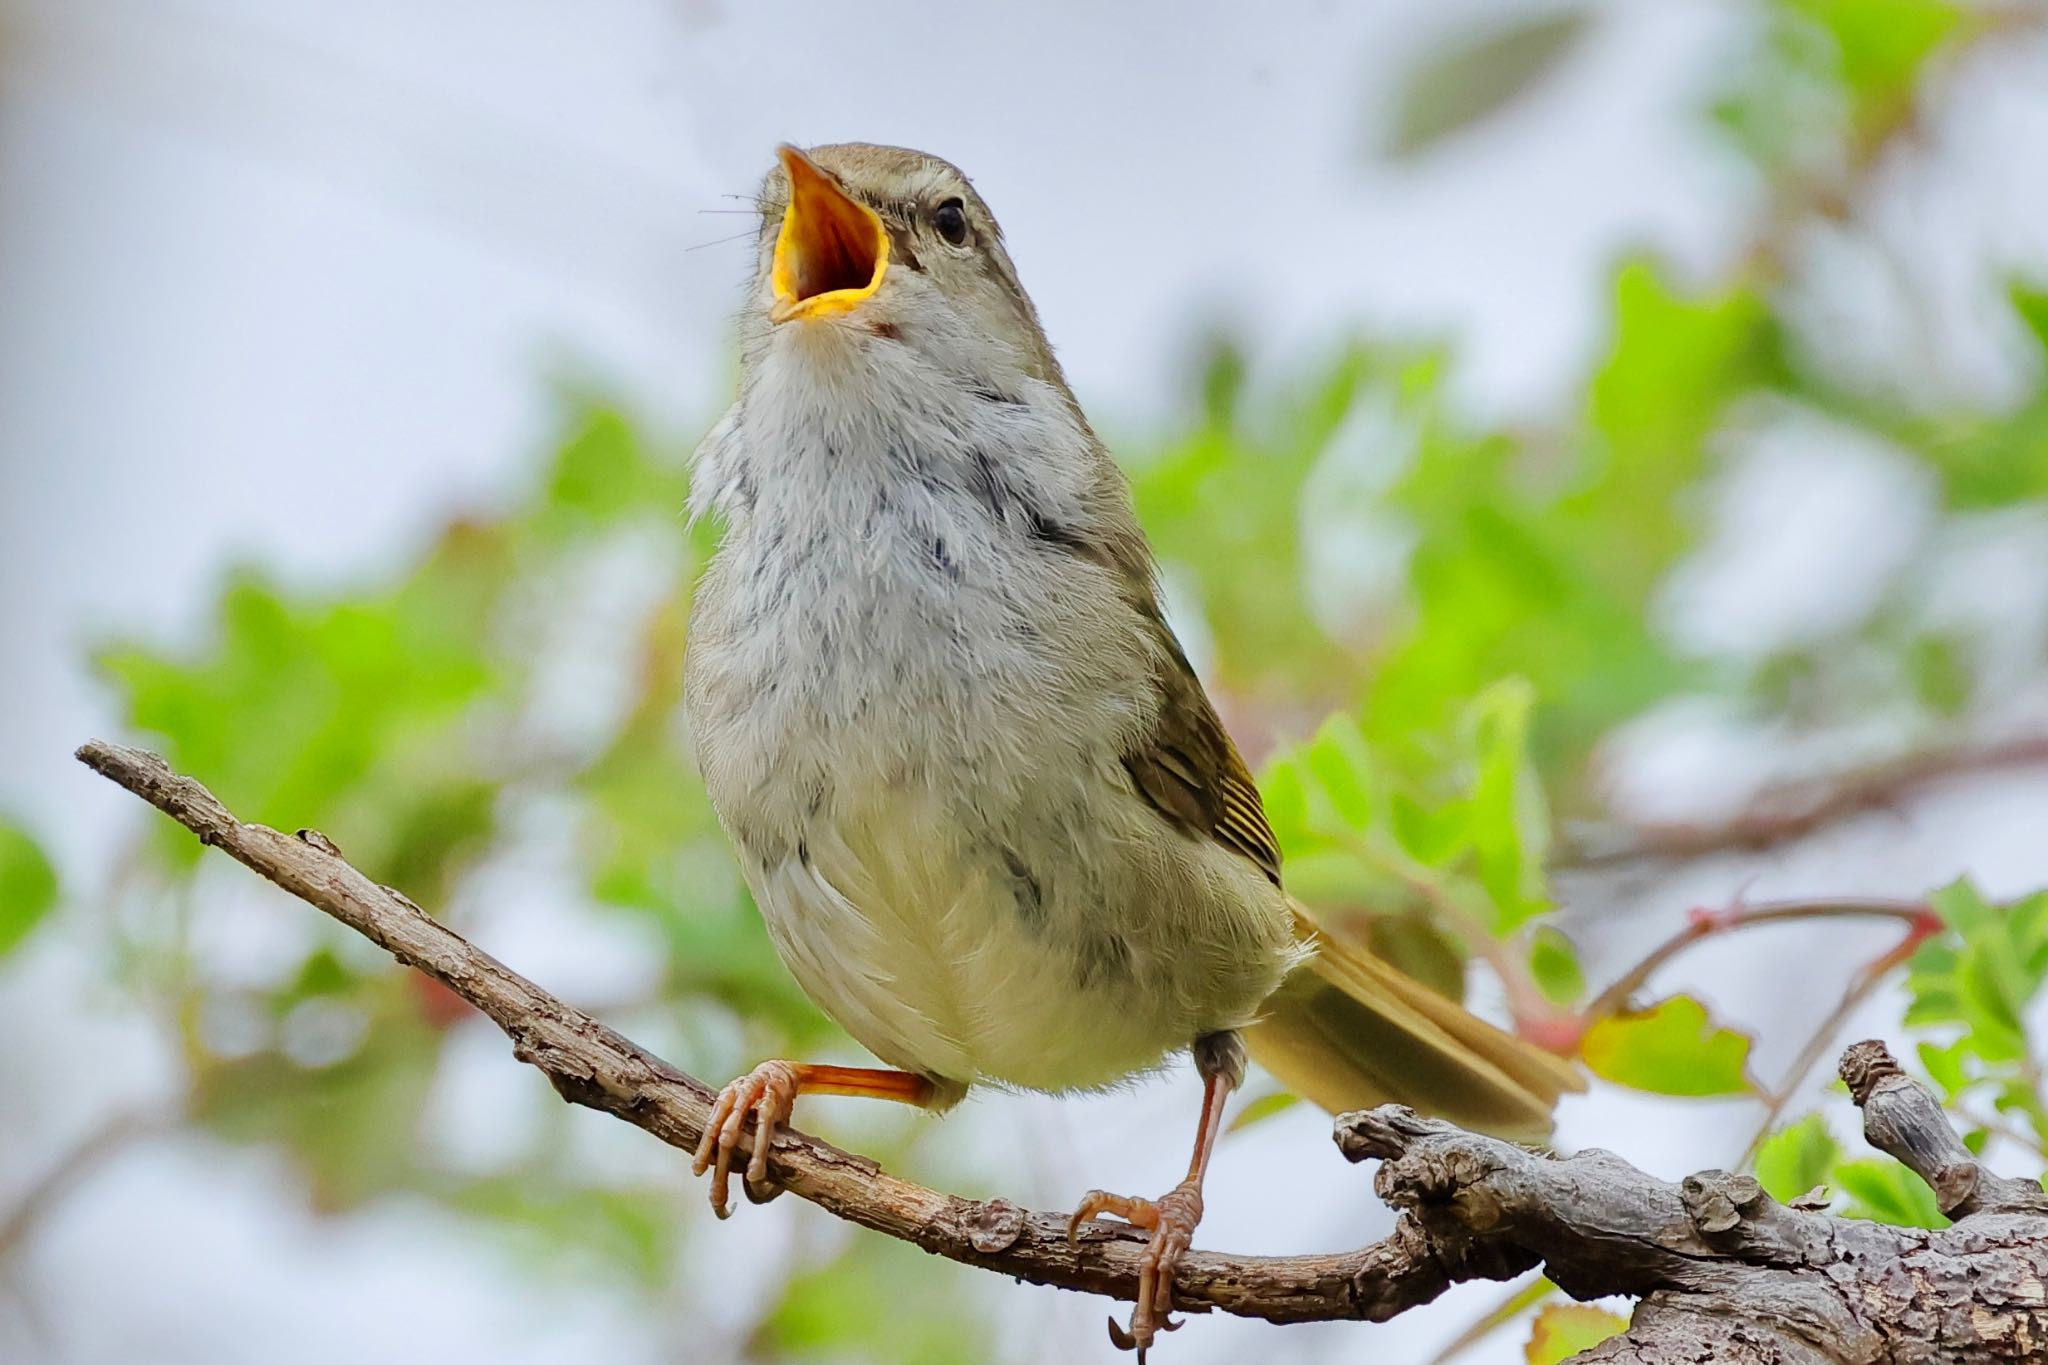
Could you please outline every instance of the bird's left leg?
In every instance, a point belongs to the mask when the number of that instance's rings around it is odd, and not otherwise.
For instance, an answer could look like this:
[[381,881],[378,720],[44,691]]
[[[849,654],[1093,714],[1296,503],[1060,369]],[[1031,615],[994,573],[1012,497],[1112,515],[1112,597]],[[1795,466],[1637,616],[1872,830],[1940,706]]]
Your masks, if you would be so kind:
[[888,1099],[923,1107],[944,1107],[960,1098],[961,1087],[949,1089],[925,1076],[900,1071],[770,1060],[727,1085],[717,1097],[703,1131],[691,1170],[697,1176],[712,1171],[710,1198],[713,1210],[721,1220],[731,1212],[727,1196],[730,1171],[749,1116],[755,1120],[755,1135],[744,1175],[749,1197],[760,1202],[774,1193],[757,1194],[766,1181],[768,1156],[778,1128],[788,1118],[795,1099],[802,1094],[834,1094]]
[[1136,1349],[1141,1361],[1157,1332],[1178,1326],[1169,1320],[1174,1273],[1203,1214],[1203,1181],[1216,1143],[1227,1097],[1242,1084],[1246,1061],[1245,1049],[1236,1031],[1224,1031],[1197,1038],[1191,1053],[1204,1085],[1199,1131],[1185,1180],[1157,1201],[1093,1191],[1086,1195],[1069,1222],[1069,1242],[1077,1240],[1080,1224],[1107,1212],[1153,1233],[1140,1264],[1138,1295],[1128,1331],[1109,1321],[1111,1339],[1122,1349]]

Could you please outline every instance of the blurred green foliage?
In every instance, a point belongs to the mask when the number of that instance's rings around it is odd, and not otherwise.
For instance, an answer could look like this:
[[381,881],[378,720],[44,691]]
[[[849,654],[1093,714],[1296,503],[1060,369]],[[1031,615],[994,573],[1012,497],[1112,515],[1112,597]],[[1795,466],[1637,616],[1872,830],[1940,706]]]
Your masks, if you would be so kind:
[[[1219,347],[1188,431],[1122,443],[1137,501],[1179,603],[1215,642],[1210,679],[1222,710],[1256,758],[1292,887],[1421,978],[1455,995],[1474,956],[1507,979],[1518,1021],[1567,1020],[1589,1067],[1613,1083],[1669,1096],[1752,1091],[1751,1043],[1687,995],[1599,1019],[1579,1019],[1588,971],[1558,920],[1552,872],[1575,857],[1569,822],[1604,817],[1594,760],[1619,727],[1675,699],[1708,698],[1752,720],[1808,735],[1879,713],[1906,751],[1962,734],[1980,698],[1976,623],[1915,617],[1907,587],[1938,535],[1854,624],[1761,661],[1690,654],[1673,643],[1659,598],[1710,530],[1705,510],[1731,463],[1731,433],[1790,412],[1822,416],[1928,470],[1949,529],[1989,512],[2048,514],[2048,293],[2017,283],[2007,293],[2014,329],[2037,346],[2022,396],[2001,406],[1845,377],[1800,330],[1796,242],[1816,224],[1854,233],[1857,178],[1914,125],[1933,73],[1959,62],[1991,21],[1938,0],[1775,0],[1711,112],[1756,184],[1756,212],[1718,280],[1687,280],[1647,257],[1616,266],[1602,349],[1552,422],[1512,430],[1476,426],[1447,396],[1451,357],[1429,346],[1359,342],[1293,382],[1249,390],[1241,356]],[[690,592],[717,530],[686,527],[683,443],[652,434],[606,397],[563,391],[557,437],[496,511],[454,519],[422,552],[349,588],[289,588],[255,567],[231,576],[197,645],[119,642],[98,656],[132,728],[250,819],[325,831],[362,869],[461,924],[488,910],[494,872],[526,866],[534,830],[568,833],[543,881],[580,923],[640,935],[660,960],[644,993],[592,1004],[651,1028],[680,1064],[720,1077],[757,1058],[839,1045],[775,960],[694,773],[677,712]],[[219,882],[192,841],[158,823],[132,853],[105,913],[111,968],[158,1011],[189,1066],[192,1122],[291,1152],[323,1209],[404,1192],[496,1225],[538,1264],[563,1253],[662,1302],[673,1290],[698,1201],[681,1179],[623,1175],[579,1155],[574,1126],[536,1080],[537,1137],[482,1170],[424,1140],[449,1040],[475,1023],[452,996],[311,922],[294,960],[229,976],[194,948]],[[1961,884],[1934,898],[1947,930],[1921,947],[1908,980],[1922,1066],[1960,1110],[1982,1100],[2047,1144],[2039,1072],[2024,1026],[2048,968],[2048,895],[1992,906]],[[980,1360],[995,1348],[974,1295],[1000,1291],[897,1245],[866,1238],[796,1269],[749,1343],[758,1358]],[[1445,44],[1416,70],[1386,144],[1414,158],[1541,85],[1601,22],[1592,10],[1560,10]],[[1862,1216],[1931,1222],[1931,1200],[1901,1168],[1845,1154],[1817,1117],[1764,1141],[1756,1171],[1780,1199],[1828,1183]],[[0,824],[0,954],[22,939],[56,900],[55,875],[27,835]],[[1611,1318],[1546,1315],[1529,1359],[1554,1359]],[[1375,573],[1326,550],[1397,547]],[[875,1312],[921,1280],[916,1311]],[[1289,1104],[1269,1094],[1240,1123]]]
[[1907,985],[1911,1000],[1904,1022],[1941,1035],[1920,1044],[1919,1055],[1927,1074],[1953,1104],[1982,1095],[1988,1097],[1995,1110],[2027,1125],[2037,1143],[2048,1144],[2048,1110],[2044,1110],[2040,1065],[2027,1035],[2026,1016],[2048,977],[2048,891],[2002,906],[1990,906],[1968,882],[1958,882],[1934,894],[1929,900],[1951,932],[1924,943],[1910,964]]
[[56,870],[39,845],[26,832],[5,821],[0,821],[0,958],[6,957],[56,907],[60,895]]

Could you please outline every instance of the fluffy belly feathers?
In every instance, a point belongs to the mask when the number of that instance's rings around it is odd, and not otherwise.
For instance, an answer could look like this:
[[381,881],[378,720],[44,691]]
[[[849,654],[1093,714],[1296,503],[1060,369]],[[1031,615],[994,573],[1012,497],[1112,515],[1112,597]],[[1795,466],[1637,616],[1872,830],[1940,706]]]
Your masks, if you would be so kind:
[[[798,853],[753,878],[757,900],[784,961],[813,999],[879,1059],[963,1087],[981,1081],[1047,1091],[1100,1088],[1153,1066],[1201,1033],[1248,1022],[1291,959],[1254,932],[1231,933],[1232,924],[1255,925],[1252,905],[1278,893],[1254,873],[1244,885],[1227,854],[1189,885],[1169,869],[1188,865],[1162,842],[1179,834],[1113,815],[1101,822],[1098,846],[1062,847],[1024,837],[973,837],[959,816],[925,792],[894,793],[847,831],[821,829]],[[1245,898],[1242,916],[1204,912],[1199,900],[1218,894]],[[1152,819],[1129,795],[1130,815]]]
[[1152,1066],[1203,1033],[1247,1023],[1296,957],[1284,900],[1248,859],[1171,827],[1136,791],[1120,758],[1153,722],[1153,650],[1107,569],[1042,539],[999,545],[1018,530],[977,503],[910,484],[859,488],[884,462],[845,458],[833,466],[835,497],[862,514],[804,521],[760,507],[752,524],[732,532],[698,590],[686,671],[686,702],[700,768],[783,959],[813,1000],[884,1062],[960,1087],[982,1080],[1047,1091],[1100,1087]]

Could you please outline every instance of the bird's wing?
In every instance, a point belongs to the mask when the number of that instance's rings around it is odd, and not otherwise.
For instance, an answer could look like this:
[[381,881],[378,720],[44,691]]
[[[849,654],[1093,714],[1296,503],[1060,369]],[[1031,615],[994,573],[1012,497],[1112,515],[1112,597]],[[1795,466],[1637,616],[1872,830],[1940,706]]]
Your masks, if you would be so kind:
[[1123,763],[1139,791],[1169,821],[1189,834],[1209,837],[1252,860],[1276,886],[1280,883],[1281,854],[1253,777],[1224,728],[1179,645],[1153,605],[1144,615],[1164,646],[1155,680],[1159,690],[1158,717],[1149,735],[1123,755]]
[[[1291,1089],[1336,1112],[1395,1100],[1498,1135],[1533,1141],[1549,1133],[1551,1112],[1561,1094],[1585,1088],[1572,1064],[1488,1023],[1377,958],[1363,946],[1324,930],[1308,910],[1290,897],[1297,937],[1317,950],[1266,1003],[1264,1016],[1246,1035],[1254,1057]],[[1208,837],[1250,859],[1278,886],[1282,858],[1253,779],[1149,594],[1137,606],[1162,641],[1159,716],[1150,734],[1122,758],[1139,792],[1170,822],[1195,837]]]

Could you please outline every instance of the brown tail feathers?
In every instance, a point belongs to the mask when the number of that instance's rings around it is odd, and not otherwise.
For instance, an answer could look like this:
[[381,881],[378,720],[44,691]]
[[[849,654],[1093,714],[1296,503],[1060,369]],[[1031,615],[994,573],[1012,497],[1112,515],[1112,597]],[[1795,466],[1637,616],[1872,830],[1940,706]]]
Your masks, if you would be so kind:
[[1317,951],[1267,1002],[1262,1019],[1245,1033],[1252,1056],[1292,1091],[1335,1113],[1394,1101],[1480,1131],[1515,1140],[1540,1141],[1551,1132],[1553,1108],[1562,1092],[1583,1090],[1585,1081],[1570,1063],[1502,1031],[1358,947],[1326,932],[1296,903],[1298,929]]

